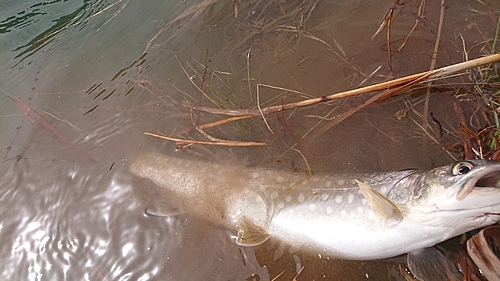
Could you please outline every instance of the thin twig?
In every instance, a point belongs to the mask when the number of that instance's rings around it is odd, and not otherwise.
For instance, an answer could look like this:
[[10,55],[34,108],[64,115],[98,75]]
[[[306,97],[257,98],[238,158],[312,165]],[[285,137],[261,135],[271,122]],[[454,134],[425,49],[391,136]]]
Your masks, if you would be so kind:
[[207,145],[228,146],[245,146],[243,147],[250,146],[266,146],[266,143],[260,142],[247,142],[235,141],[225,140],[222,142],[216,142],[218,141],[212,142],[204,141],[190,140],[174,138],[169,137],[157,134],[146,132],[143,134],[155,137],[172,141],[177,142],[175,143],[179,145],[190,144],[202,144]]
[[[202,79],[201,90],[202,90],[198,104],[201,105],[203,104],[204,97],[203,93],[207,92],[206,91],[206,83],[208,68],[208,50],[207,48],[206,53],[205,62],[203,75]],[[199,123],[201,113],[199,112],[198,111],[197,116],[196,123]]]
[[306,266],[302,266],[301,268],[297,273],[293,280],[293,281],[297,281],[298,276],[299,276],[305,267]]
[[260,114],[269,131],[273,134],[275,134],[271,128],[264,115],[260,106],[260,94],[259,87],[257,87],[257,106]]
[[410,31],[407,35],[403,42],[398,49],[397,52],[398,53],[401,51],[406,44],[412,34],[420,22],[424,14],[425,8],[426,0],[422,0],[421,4],[420,4],[416,20],[414,25]]
[[251,46],[247,53],[246,58],[246,62],[247,78],[247,82],[249,94],[249,100],[252,104],[253,95],[252,94],[250,74],[250,62]]
[[[192,123],[196,131],[197,131],[201,134],[207,139],[213,142],[223,142],[226,140],[224,140],[214,137],[207,133],[197,125],[197,121],[195,121],[195,118],[193,110],[190,111],[191,115]],[[199,117],[199,114],[198,115]]]
[[[242,120],[254,117],[253,115],[247,115],[245,116],[238,116],[225,119],[209,123],[202,125],[200,125],[197,127],[203,130],[219,126],[236,121],[241,120]],[[172,135],[180,135],[189,134],[193,132],[195,130],[191,129],[185,129],[176,132]]]
[[400,0],[396,0],[396,1],[393,5],[388,11],[384,17],[384,18],[375,33],[372,35],[371,40],[372,41],[383,29],[383,28],[389,24],[393,14],[394,10],[399,3]]
[[387,42],[388,62],[388,66],[390,70],[392,77],[392,61],[391,57],[392,57],[391,51],[390,34],[391,21],[393,12],[392,13],[393,9],[391,9],[390,17],[387,20],[387,34],[386,38]]
[[[411,118],[411,119],[421,130],[425,132],[427,136],[437,144],[440,144],[440,142],[433,137],[423,126],[418,123],[415,119]],[[457,161],[456,157],[455,157],[447,150],[443,148],[448,155],[455,161]]]
[[283,270],[283,271],[273,278],[271,281],[275,281],[282,275],[287,271],[285,270]]
[[[429,71],[433,71],[435,68],[439,44],[441,37],[441,33],[444,20],[445,2],[445,0],[441,0],[441,5],[440,16],[437,34],[431,61]],[[430,91],[431,91],[432,81],[430,81],[427,85],[426,95],[425,99],[422,124],[423,127],[426,128],[428,124],[428,120],[427,120],[429,113]]]

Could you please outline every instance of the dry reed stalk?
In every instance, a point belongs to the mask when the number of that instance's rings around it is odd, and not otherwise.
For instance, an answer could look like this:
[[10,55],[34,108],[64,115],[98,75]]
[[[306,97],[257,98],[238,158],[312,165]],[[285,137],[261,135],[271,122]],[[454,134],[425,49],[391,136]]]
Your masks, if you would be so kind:
[[393,96],[409,88],[414,85],[419,83],[426,79],[430,74],[421,77],[403,85],[399,87],[379,93],[373,96],[366,101],[362,104],[355,107],[342,114],[321,127],[312,135],[310,139],[312,140],[318,137],[328,130],[335,126],[346,119],[351,116],[355,113],[363,109],[376,102],[380,102]]
[[394,89],[409,84],[413,85],[416,80],[420,83],[424,83],[433,80],[437,80],[458,72],[463,71],[476,67],[500,61],[500,53],[496,53],[488,56],[443,67],[435,70],[422,72],[404,77],[381,83],[364,87],[315,98],[305,100],[286,104],[266,107],[260,110],[256,109],[228,109],[212,108],[182,104],[176,104],[179,106],[214,114],[218,114],[232,116],[248,116],[247,118],[278,112],[299,107],[302,107],[343,98],[350,97],[377,91]]

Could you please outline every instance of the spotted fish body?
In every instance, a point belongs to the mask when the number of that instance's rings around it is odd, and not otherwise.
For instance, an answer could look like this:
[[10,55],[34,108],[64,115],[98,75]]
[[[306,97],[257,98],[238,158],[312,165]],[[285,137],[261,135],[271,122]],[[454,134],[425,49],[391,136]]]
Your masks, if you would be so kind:
[[151,180],[160,187],[160,193],[171,194],[182,200],[184,210],[237,231],[237,243],[244,246],[260,244],[271,236],[303,249],[347,259],[376,259],[390,257],[428,247],[467,231],[494,223],[499,220],[500,206],[500,163],[485,161],[475,161],[461,162],[427,171],[402,171],[371,174],[317,175],[308,176],[304,174],[278,170],[246,167],[230,164],[219,164],[189,160],[152,153],[135,158],[130,167],[131,171],[137,175]]

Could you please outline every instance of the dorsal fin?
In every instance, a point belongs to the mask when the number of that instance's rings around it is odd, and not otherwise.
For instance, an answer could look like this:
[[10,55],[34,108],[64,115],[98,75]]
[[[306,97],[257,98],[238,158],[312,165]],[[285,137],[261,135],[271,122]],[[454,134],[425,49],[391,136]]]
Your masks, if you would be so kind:
[[261,244],[268,240],[270,236],[263,228],[257,225],[249,219],[243,216],[240,221],[238,233],[237,232],[236,244],[242,246],[256,246]]
[[385,221],[387,225],[393,225],[397,224],[403,220],[403,216],[401,210],[391,201],[386,197],[373,188],[364,183],[360,181],[356,180],[356,181],[362,192],[364,196],[371,206],[374,212],[379,216]]

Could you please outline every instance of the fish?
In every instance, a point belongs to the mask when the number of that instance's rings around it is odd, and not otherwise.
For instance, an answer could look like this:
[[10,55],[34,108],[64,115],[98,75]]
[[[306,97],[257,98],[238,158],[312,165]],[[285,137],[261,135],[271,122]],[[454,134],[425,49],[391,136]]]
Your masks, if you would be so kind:
[[[240,165],[233,163],[216,163],[149,152],[131,159],[130,169],[133,174],[151,180],[168,198],[170,194],[182,202],[182,211],[194,214],[235,231],[234,242],[241,246],[255,246],[263,243],[272,237],[310,252],[323,253],[340,259],[357,260],[369,260],[389,258],[408,253],[408,263],[412,271],[418,272],[417,265],[426,260],[437,260],[425,255],[436,256],[436,251],[425,250],[441,242],[475,229],[494,224],[500,220],[500,162],[485,160],[475,160],[461,161],[429,170],[408,170],[358,174],[319,174],[308,175],[292,171]],[[157,215],[163,212],[152,207],[147,213]],[[440,280],[434,276],[423,280]],[[452,269],[450,275],[458,275]],[[444,256],[436,259],[443,260]]]

